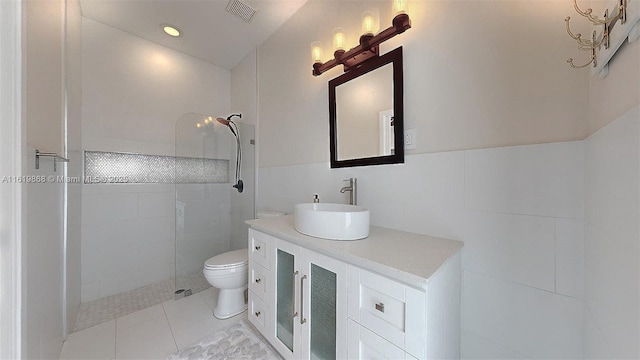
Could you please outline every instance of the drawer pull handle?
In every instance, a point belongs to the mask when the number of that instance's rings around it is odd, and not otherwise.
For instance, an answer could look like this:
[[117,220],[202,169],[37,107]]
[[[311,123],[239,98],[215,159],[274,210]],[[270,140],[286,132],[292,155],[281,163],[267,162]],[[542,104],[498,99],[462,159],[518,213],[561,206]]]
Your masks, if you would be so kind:
[[259,278],[255,279],[256,284],[257,283],[260,283],[262,281],[260,280],[262,279]]
[[258,251],[261,249],[261,246],[257,245],[256,247],[255,245],[255,250]]
[[292,275],[292,285],[291,304],[291,310],[292,318],[294,318],[298,316],[298,312],[295,311],[295,290],[296,286],[295,284],[297,275],[299,274],[299,271],[295,271]]
[[300,323],[301,325],[307,322],[307,320],[304,316],[304,281],[307,277],[307,275],[303,275],[301,278],[300,283],[300,314],[301,312]]
[[258,311],[256,313],[255,311],[255,316],[258,317],[262,314],[260,313],[262,312]]
[[375,309],[383,313],[384,313],[384,304],[382,303],[376,303],[375,305]]

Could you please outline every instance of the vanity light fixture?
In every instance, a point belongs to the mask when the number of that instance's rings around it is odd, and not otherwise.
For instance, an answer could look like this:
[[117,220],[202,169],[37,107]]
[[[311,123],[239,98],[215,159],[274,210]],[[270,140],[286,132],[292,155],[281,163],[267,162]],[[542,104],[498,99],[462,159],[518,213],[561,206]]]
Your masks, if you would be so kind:
[[[406,12],[406,0],[394,0],[394,10],[395,16],[390,27],[376,34],[379,27],[379,17],[376,19],[377,10],[367,11],[362,14],[363,28],[363,35],[360,36],[359,45],[346,51],[335,44],[339,43],[337,37],[340,33],[334,30],[334,58],[328,61],[323,63],[321,59],[322,47],[321,43],[316,41],[312,43],[313,70],[312,75],[318,76],[336,66],[342,64],[345,72],[358,67],[364,62],[369,59],[379,57],[379,45],[383,42],[411,28],[411,22],[409,16]],[[344,46],[344,35],[342,32],[342,46]]]
[[172,36],[173,37],[178,37],[181,35],[181,31],[177,28],[171,25],[165,24],[163,24],[162,27],[163,31],[168,35]]

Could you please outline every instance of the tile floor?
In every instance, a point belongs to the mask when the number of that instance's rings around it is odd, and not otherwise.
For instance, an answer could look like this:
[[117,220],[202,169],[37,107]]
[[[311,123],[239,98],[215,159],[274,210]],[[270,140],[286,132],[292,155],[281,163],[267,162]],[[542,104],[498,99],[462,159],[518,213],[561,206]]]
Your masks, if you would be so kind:
[[195,293],[210,288],[209,284],[201,271],[179,276],[177,280],[169,279],[121,293],[101,298],[81,304],[75,326],[74,332],[82,330],[155,305],[160,304],[175,298],[174,290],[176,282],[180,288],[189,289]]
[[222,320],[216,319],[212,313],[217,297],[217,289],[211,288],[199,293],[177,300],[171,300],[103,323],[74,333],[70,334],[64,344],[61,352],[60,359],[163,359],[169,355],[196,343],[206,337],[211,335],[217,330],[230,325],[247,317],[246,312],[230,319]]

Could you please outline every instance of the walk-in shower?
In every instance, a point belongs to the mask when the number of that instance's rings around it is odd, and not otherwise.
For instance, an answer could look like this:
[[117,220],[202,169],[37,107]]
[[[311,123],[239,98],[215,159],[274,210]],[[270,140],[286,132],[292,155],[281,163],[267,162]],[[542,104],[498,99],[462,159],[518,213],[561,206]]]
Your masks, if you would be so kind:
[[[175,133],[176,179],[184,172],[199,172],[200,180],[196,183],[175,183],[175,240],[175,281],[176,297],[187,296],[210,287],[202,272],[204,262],[209,258],[233,250],[246,248],[247,227],[243,221],[254,218],[255,171],[254,130],[253,126],[221,118],[225,121],[217,121],[219,115],[184,114],[176,123]],[[195,168],[180,165],[182,159],[193,159],[198,158],[201,165]]]

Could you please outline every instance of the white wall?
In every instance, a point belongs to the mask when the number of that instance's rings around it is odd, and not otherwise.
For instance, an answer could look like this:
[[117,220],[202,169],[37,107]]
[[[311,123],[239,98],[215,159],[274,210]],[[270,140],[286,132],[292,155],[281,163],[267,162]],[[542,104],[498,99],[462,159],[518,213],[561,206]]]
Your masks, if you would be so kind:
[[[585,194],[585,248],[584,271],[585,275],[584,320],[584,353],[586,358],[640,358],[640,231],[639,227],[640,211],[640,176],[639,172],[640,152],[640,41],[623,44],[610,63],[608,76],[603,79],[592,77],[589,83],[589,129],[592,134],[586,141]],[[603,5],[603,1],[592,1],[595,9]]]
[[[175,155],[175,123],[184,113],[197,113],[215,116],[228,114],[230,106],[230,71],[221,68],[83,17],[82,39],[83,67],[83,104],[82,145],[85,150],[111,151],[163,155]],[[143,185],[106,184],[82,186],[82,301],[84,302],[170,278],[174,275],[175,237],[174,225],[175,189],[172,185],[154,184]],[[211,201],[202,212],[213,218],[223,208]],[[208,226],[206,215],[200,225]],[[193,191],[210,191],[201,187]]]
[[[23,357],[27,359],[48,359],[57,358],[61,349],[64,336],[63,327],[63,258],[63,206],[64,200],[63,183],[48,182],[28,184],[24,186],[26,197],[23,213],[25,220],[25,228],[23,240],[22,277],[23,300],[22,309],[22,325]],[[23,159],[24,173],[29,176],[57,176],[62,174],[62,166],[58,166],[58,172],[53,172],[53,160],[43,158],[39,171],[34,168],[35,148],[29,147]]]
[[[231,193],[231,250],[245,248],[247,244],[248,225],[243,221],[255,218],[256,174],[256,146],[249,141],[257,139],[256,133],[257,115],[257,52],[254,48],[231,72],[231,113],[240,113],[244,116],[238,122],[249,125],[240,127],[243,153],[242,178],[245,184],[245,189],[243,193],[237,193],[234,189]],[[232,166],[232,171],[236,169]]]
[[584,332],[585,358],[640,358],[640,200],[640,107],[636,107],[590,136],[586,141],[585,196],[585,257],[584,261],[585,287]]
[[[445,151],[583,139],[587,133],[586,115],[588,96],[588,79],[586,73],[573,70],[566,63],[567,58],[575,55],[575,41],[566,35],[563,18],[574,11],[571,2],[559,1],[413,1],[411,10],[412,28],[382,45],[381,51],[386,52],[400,45],[404,50],[404,65],[405,129],[417,129],[417,149],[408,153]],[[325,44],[324,54],[331,54],[331,34],[334,27],[343,27],[351,45],[355,45],[360,31],[360,14],[369,7],[376,6],[380,9],[382,27],[391,25],[390,2],[364,1],[312,1],[308,2],[260,47],[258,57],[260,140],[260,167],[324,162],[328,161],[328,106],[327,81],[342,73],[342,67],[337,67],[319,77],[311,77],[310,43],[317,39]]]
[[[81,133],[82,125],[82,63],[81,42],[82,18],[79,0],[67,0],[66,5],[65,64],[66,104],[67,120],[66,129],[67,133],[66,156],[70,161],[67,166],[67,176],[81,179],[83,174],[82,145]],[[81,205],[82,185],[78,182],[68,182],[67,187],[67,223],[66,254],[66,332],[69,333],[74,329],[76,318],[81,300],[81,222],[82,216]]]
[[[23,194],[22,281],[22,310],[21,317],[23,358],[57,358],[62,345],[63,334],[63,238],[64,184],[47,179],[46,183],[30,183],[23,186]],[[52,160],[42,158],[40,170],[35,169],[35,149],[63,153],[64,105],[64,49],[62,45],[65,18],[63,1],[25,1],[24,5],[23,60],[23,114],[27,132],[26,137],[28,146],[23,149],[22,174],[34,176],[52,176],[64,174],[64,165],[58,166],[58,171],[54,173]]]
[[[547,1],[473,1],[411,2],[412,29],[382,45],[382,53],[403,45],[405,84],[405,127],[418,129],[418,149],[409,152],[405,164],[344,169],[329,169],[327,81],[343,72],[339,67],[319,77],[311,77],[310,43],[316,39],[330,45],[331,29],[342,25],[348,34],[360,34],[359,14],[369,6],[380,6],[382,27],[391,21],[381,2],[332,2],[310,1],[258,49],[259,157],[258,207],[292,212],[294,203],[311,201],[313,193],[318,193],[322,202],[347,202],[346,196],[338,193],[344,178],[359,178],[359,204],[371,209],[373,225],[463,240],[462,356],[466,358],[580,358],[582,354],[582,245],[584,144],[580,140],[587,136],[588,74],[571,69],[564,61],[575,54],[574,42],[566,34],[562,19],[573,11],[571,2]],[[323,53],[333,53],[327,46]]]
[[[26,137],[22,117],[22,93],[21,89],[22,77],[22,20],[23,10],[21,1],[0,2],[0,67],[0,137],[0,153],[4,155],[0,159],[0,175],[22,175],[21,161]],[[20,328],[21,308],[21,267],[22,219],[22,183],[2,183],[0,187],[0,354],[2,359],[20,358],[22,341]]]

